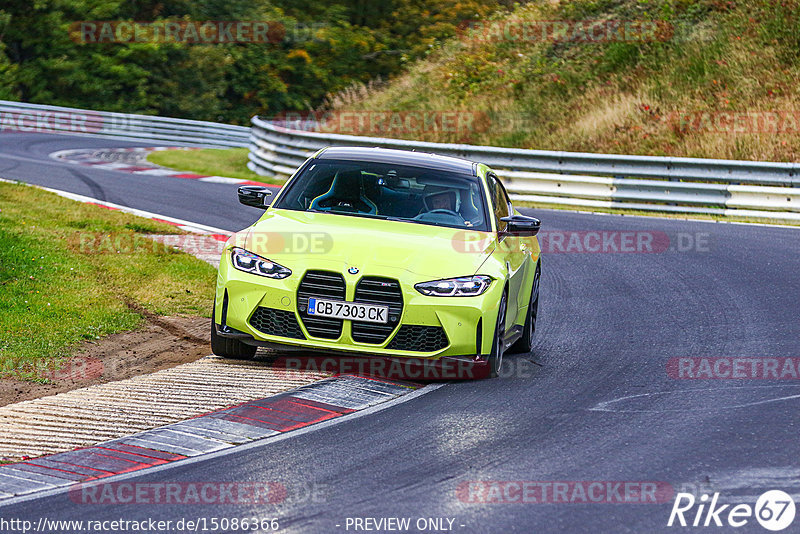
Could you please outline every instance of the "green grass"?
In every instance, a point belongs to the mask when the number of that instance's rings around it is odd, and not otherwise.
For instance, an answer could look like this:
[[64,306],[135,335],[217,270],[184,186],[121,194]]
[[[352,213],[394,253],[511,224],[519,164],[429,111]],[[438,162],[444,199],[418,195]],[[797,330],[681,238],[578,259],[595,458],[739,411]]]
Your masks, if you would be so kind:
[[248,148],[233,148],[231,149],[204,149],[170,150],[151,152],[148,156],[148,161],[169,168],[207,175],[237,178],[268,183],[282,184],[284,180],[261,176],[249,170],[246,165],[248,160]]
[[142,234],[174,234],[180,232],[172,226],[122,213],[72,201],[38,189],[21,185],[0,183],[0,338],[0,375],[40,380],[37,369],[42,369],[43,362],[54,362],[69,356],[79,342],[137,328],[143,324],[143,317],[133,309],[137,306],[160,315],[209,316],[214,291],[215,273],[212,267],[198,259],[147,239]]
[[769,120],[743,130],[710,127],[701,117],[719,117],[721,113],[800,114],[800,94],[796,81],[800,76],[800,2],[767,0],[573,0],[569,2],[534,2],[521,4],[511,15],[496,15],[496,20],[531,21],[656,21],[666,29],[656,40],[637,42],[554,42],[549,40],[485,41],[466,35],[432,51],[428,57],[411,66],[408,72],[379,88],[355,88],[330,97],[329,106],[338,111],[461,111],[482,116],[470,130],[430,129],[426,131],[394,132],[388,136],[440,142],[460,142],[536,149],[774,161],[800,161],[800,137],[796,124],[787,120],[781,133],[771,133]]

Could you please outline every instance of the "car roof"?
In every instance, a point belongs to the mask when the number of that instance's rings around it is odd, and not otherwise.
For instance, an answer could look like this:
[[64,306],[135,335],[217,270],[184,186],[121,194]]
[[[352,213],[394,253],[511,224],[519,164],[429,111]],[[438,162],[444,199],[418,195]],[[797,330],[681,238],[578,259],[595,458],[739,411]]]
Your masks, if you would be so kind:
[[359,161],[379,163],[394,163],[438,170],[456,172],[477,175],[476,170],[477,164],[468,160],[424,152],[419,152],[371,147],[327,147],[317,154],[316,159],[326,159],[352,161]]

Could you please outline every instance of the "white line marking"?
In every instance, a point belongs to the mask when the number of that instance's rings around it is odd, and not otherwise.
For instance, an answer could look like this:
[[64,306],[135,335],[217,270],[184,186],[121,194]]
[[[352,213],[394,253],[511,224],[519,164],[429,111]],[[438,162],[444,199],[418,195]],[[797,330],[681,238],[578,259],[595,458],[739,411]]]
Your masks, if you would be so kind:
[[205,225],[172,217],[124,206],[77,194],[33,184],[0,178],[0,182],[24,185],[48,191],[69,199],[85,203],[92,203],[111,208],[127,213],[150,219],[159,219],[173,223],[185,230],[202,234],[208,233],[224,235],[232,235],[233,232]]
[[[690,407],[673,409],[668,408],[662,409],[641,410],[633,409],[619,409],[611,407],[611,405],[633,399],[646,397],[663,396],[678,394],[701,392],[727,392],[739,390],[751,390],[777,388],[792,387],[800,387],[799,385],[783,384],[778,385],[762,386],[743,386],[727,388],[697,388],[668,391],[652,392],[625,396],[606,401],[602,401],[587,410],[594,411],[617,413],[649,413],[682,412],[694,410]],[[709,407],[704,407],[705,410],[723,410],[747,407],[800,398],[800,394],[793,395],[738,404]]]
[[158,168],[149,169],[138,171],[134,171],[130,174],[141,175],[171,176],[177,174],[181,174],[181,172],[167,169]]
[[198,181],[204,182],[224,184],[237,184],[246,182],[247,180],[235,178],[218,176],[209,176],[207,177],[199,178]]

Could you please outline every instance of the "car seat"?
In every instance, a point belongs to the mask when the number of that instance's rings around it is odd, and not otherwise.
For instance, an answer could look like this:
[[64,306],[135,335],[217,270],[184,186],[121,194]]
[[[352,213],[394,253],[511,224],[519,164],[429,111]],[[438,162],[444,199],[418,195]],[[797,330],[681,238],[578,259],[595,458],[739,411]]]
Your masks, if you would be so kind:
[[377,214],[377,206],[364,194],[361,170],[351,170],[349,171],[339,171],[335,177],[329,190],[312,201],[310,207],[311,211],[329,211],[334,210],[348,212]]

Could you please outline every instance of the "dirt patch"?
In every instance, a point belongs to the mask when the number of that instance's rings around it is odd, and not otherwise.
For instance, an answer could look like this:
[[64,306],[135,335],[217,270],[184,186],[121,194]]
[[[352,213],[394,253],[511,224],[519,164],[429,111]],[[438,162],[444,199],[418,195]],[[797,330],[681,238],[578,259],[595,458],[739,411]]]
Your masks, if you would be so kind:
[[75,352],[73,357],[52,373],[47,383],[24,381],[6,378],[0,379],[0,406],[64,392],[92,385],[116,381],[169,368],[201,358],[210,354],[210,319],[195,317],[160,317],[147,314],[148,325],[139,330],[112,335],[95,342],[85,342]]

